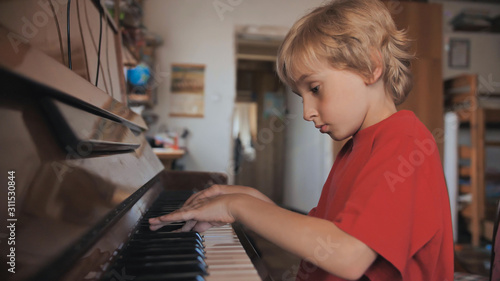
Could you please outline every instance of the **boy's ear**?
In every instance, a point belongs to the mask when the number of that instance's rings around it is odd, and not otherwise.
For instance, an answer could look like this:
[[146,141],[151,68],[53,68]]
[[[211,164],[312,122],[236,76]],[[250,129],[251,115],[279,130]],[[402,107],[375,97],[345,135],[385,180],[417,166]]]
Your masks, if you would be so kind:
[[366,85],[370,85],[373,84],[378,81],[381,77],[383,71],[382,62],[382,58],[380,52],[372,52],[372,59],[374,63],[375,67],[372,72],[372,74],[370,78],[365,81]]
[[366,84],[369,85],[376,83],[381,77],[382,73],[382,67],[380,65],[376,65],[375,69],[373,70],[371,78],[366,81]]

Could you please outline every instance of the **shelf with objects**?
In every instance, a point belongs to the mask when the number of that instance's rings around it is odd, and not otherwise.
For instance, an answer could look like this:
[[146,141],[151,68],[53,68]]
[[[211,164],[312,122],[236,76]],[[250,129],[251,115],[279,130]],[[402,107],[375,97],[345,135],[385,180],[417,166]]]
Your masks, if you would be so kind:
[[451,21],[450,23],[453,28],[453,31],[458,32],[470,32],[493,33],[500,33],[500,15],[491,16],[489,10],[465,10],[456,15]]
[[494,91],[493,85],[487,85],[476,74],[464,74],[445,81],[445,105],[448,111],[454,111],[457,115],[461,131],[467,133],[459,145],[458,153],[459,159],[458,167],[459,181],[459,195],[458,199],[460,213],[467,223],[467,227],[471,235],[471,245],[479,246],[482,238],[492,242],[494,224],[498,202],[500,198],[500,163],[494,155],[500,153],[500,143],[498,139],[500,135],[500,93]]
[[155,61],[154,54],[156,48],[162,44],[162,39],[158,36],[148,31],[143,24],[143,18],[142,1],[136,0],[108,0],[104,3],[109,12],[118,23],[122,36],[122,47],[123,69],[125,76],[128,102],[130,107],[136,107],[151,108],[155,106],[157,102],[157,95],[156,91],[158,74],[154,72]]
[[[113,17],[118,24],[121,33],[123,70],[125,80],[128,105],[131,109],[142,116],[150,128],[158,124],[158,116],[152,110],[157,103],[157,88],[162,81],[167,77],[167,73],[156,71],[155,64],[155,49],[162,44],[162,39],[156,35],[147,30],[143,24],[143,1],[139,0],[108,0],[104,2],[108,11]],[[180,132],[174,132],[163,129],[159,133],[148,132],[147,138],[155,153],[163,163],[165,169],[170,170],[175,169],[175,162],[183,156],[186,152],[184,149],[185,139],[187,135],[187,130]]]

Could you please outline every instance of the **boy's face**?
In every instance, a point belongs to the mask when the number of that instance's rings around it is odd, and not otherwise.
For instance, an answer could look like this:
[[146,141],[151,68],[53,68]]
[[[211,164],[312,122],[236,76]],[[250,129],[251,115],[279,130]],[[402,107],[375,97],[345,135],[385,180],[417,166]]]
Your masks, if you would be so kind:
[[370,88],[360,76],[352,72],[343,70],[338,70],[329,66],[324,65],[316,69],[314,73],[307,73],[301,76],[297,84],[298,95],[302,97],[303,103],[303,116],[306,121],[313,121],[315,126],[323,133],[328,134],[333,140],[341,140],[346,139],[365,127],[369,126],[366,121],[372,97]]

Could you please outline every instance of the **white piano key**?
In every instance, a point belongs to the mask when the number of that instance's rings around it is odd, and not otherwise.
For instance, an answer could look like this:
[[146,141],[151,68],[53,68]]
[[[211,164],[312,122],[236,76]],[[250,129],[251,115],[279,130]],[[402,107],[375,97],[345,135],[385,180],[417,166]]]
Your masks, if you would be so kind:
[[248,281],[261,280],[254,266],[240,242],[234,231],[230,225],[226,225],[218,227],[214,227],[202,233],[205,240],[204,243],[206,253],[206,257],[205,261],[208,267],[209,276],[205,277],[207,281]]

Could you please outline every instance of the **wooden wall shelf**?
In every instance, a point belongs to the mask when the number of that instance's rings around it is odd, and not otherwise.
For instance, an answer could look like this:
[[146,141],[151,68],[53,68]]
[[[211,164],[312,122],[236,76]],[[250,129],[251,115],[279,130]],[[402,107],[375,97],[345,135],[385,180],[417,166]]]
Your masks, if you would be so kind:
[[[491,122],[497,123],[500,119],[500,95],[493,93],[481,93],[479,90],[477,75],[468,74],[456,77],[445,81],[445,105],[447,109],[456,112],[462,125],[467,125],[461,127],[468,130],[470,134],[471,146],[460,146],[458,153],[460,159],[468,159],[469,166],[459,166],[459,177],[469,181],[469,184],[461,184],[458,189],[462,195],[470,194],[472,199],[470,203],[461,210],[462,215],[469,220],[468,228],[470,229],[472,237],[471,245],[480,246],[481,237],[492,239],[492,224],[491,217],[496,218],[496,206],[489,206],[491,200],[486,200],[486,183],[492,176],[486,174],[486,169],[485,150],[487,146],[500,146],[500,141],[486,141],[485,139],[487,124]],[[490,213],[493,209],[493,214]]]

